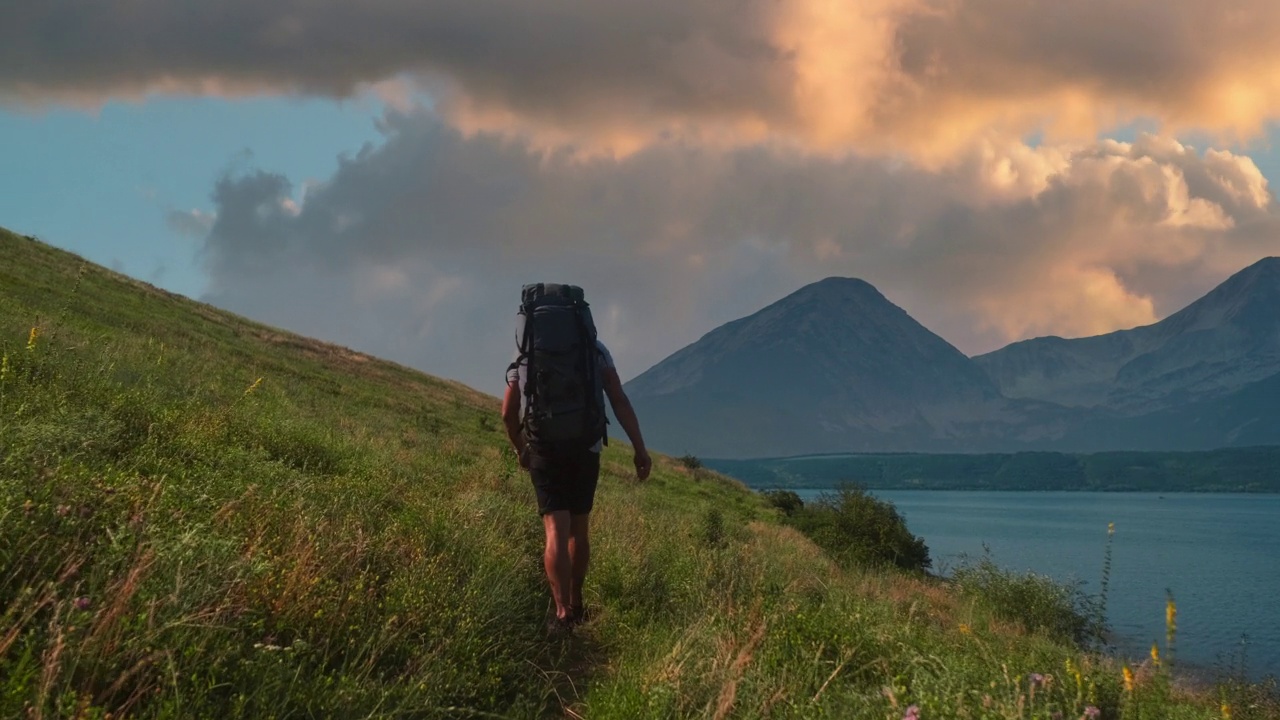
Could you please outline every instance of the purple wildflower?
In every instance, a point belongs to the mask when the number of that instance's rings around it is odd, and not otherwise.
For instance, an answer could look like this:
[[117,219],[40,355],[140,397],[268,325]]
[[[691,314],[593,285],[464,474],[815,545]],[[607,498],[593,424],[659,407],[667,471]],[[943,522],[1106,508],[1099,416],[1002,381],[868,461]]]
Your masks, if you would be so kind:
[[79,596],[74,601],[74,607],[78,610],[87,610],[91,605],[91,600],[86,596]]
[[1042,686],[1045,681],[1044,675],[1037,673],[1030,673],[1028,676],[1028,680],[1032,686],[1037,687]]
[[920,720],[918,705],[912,704],[907,708],[902,717],[902,720]]
[[1091,720],[1095,720],[1101,716],[1101,712],[1100,709],[1093,705],[1089,705],[1085,708],[1083,717]]

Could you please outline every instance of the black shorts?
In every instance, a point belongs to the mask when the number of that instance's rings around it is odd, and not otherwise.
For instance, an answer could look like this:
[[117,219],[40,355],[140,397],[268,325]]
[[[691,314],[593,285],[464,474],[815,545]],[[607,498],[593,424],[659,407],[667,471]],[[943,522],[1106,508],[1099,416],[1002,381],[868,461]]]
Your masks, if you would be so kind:
[[529,461],[531,479],[537,495],[539,513],[543,515],[551,512],[568,510],[573,516],[591,513],[600,470],[600,454],[588,450],[565,455],[549,456],[531,455]]

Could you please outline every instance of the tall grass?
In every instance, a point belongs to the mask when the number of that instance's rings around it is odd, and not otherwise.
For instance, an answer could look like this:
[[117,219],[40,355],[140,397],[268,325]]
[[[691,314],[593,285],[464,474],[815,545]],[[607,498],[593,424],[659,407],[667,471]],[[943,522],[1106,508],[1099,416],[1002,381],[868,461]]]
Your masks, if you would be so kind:
[[543,635],[548,599],[539,559],[542,540],[529,481],[502,446],[496,399],[338,347],[299,338],[158,291],[39,244],[0,234],[0,487],[0,717],[60,718],[315,717],[635,717],[1076,718],[1096,707],[1106,717],[1221,717],[1228,694],[1234,717],[1272,717],[1271,695],[1251,685],[1192,695],[1171,688],[1157,697],[1143,667],[1128,690],[1120,666],[1060,638],[1029,629],[940,581],[825,551],[785,522],[780,511],[730,479],[662,457],[645,485],[634,482],[625,448],[608,448],[593,529],[594,566],[585,591],[593,619],[567,639]]

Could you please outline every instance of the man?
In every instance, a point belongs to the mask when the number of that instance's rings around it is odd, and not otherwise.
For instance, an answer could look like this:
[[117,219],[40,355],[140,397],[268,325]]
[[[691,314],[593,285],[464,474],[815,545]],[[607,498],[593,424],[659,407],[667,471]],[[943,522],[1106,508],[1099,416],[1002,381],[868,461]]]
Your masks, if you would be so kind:
[[[574,455],[558,457],[542,457],[528,446],[521,427],[522,387],[527,380],[527,362],[518,356],[508,371],[502,413],[505,428],[522,467],[529,472],[536,491],[545,532],[544,567],[556,607],[556,615],[549,628],[554,632],[566,630],[586,619],[582,590],[590,558],[589,521],[599,474],[602,442]],[[624,391],[611,355],[603,343],[597,341],[597,367],[603,381],[603,388],[618,421],[634,447],[634,464],[637,477],[641,482],[649,476],[651,464],[634,410]]]

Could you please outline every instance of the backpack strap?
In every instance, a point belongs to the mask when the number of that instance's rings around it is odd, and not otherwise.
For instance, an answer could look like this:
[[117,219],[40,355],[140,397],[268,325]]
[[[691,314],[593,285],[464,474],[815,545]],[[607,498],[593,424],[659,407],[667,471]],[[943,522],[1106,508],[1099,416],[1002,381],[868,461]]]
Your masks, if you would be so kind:
[[520,422],[522,430],[526,427],[529,415],[532,411],[534,390],[533,353],[530,344],[533,320],[533,309],[527,304],[522,304],[521,313],[524,318],[521,338],[518,343],[518,355],[511,365],[518,372],[521,364],[525,365],[525,376],[522,389],[524,397],[524,406]]
[[[604,447],[608,445],[607,427],[609,423],[603,404],[603,379],[600,372],[600,368],[603,355],[593,328],[589,328],[586,318],[586,309],[590,306],[582,299],[575,299],[574,305],[582,337],[587,339],[587,346],[583,350],[583,361],[586,366],[587,385],[592,395],[592,407],[596,417],[592,417],[593,425],[599,425],[601,433],[599,440]],[[595,393],[599,387],[599,396]]]

